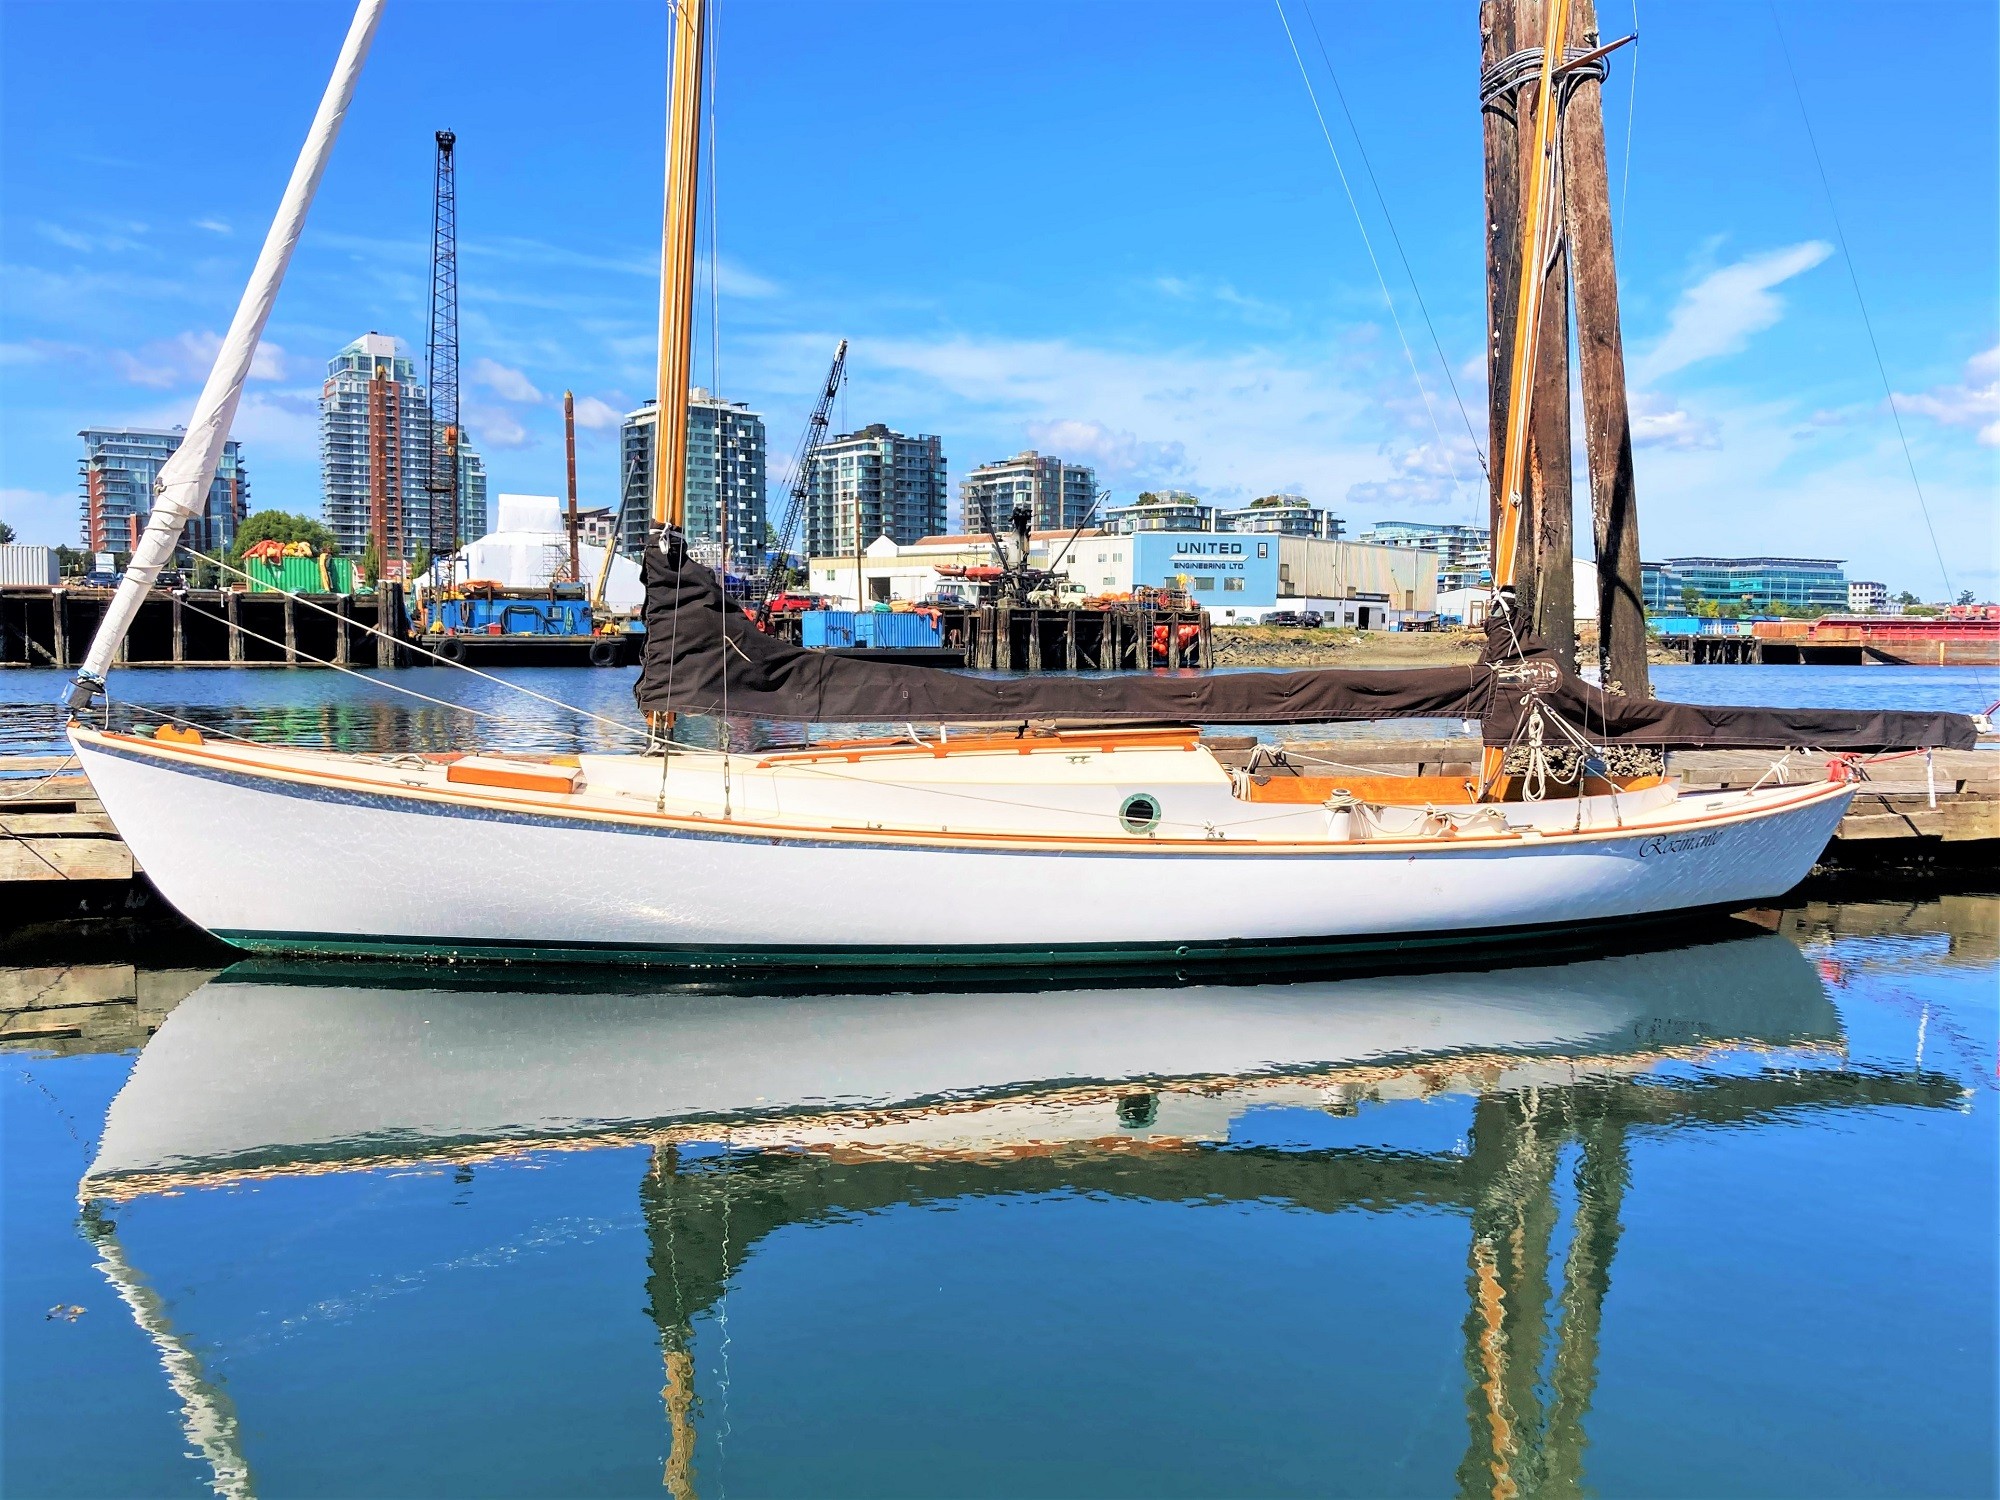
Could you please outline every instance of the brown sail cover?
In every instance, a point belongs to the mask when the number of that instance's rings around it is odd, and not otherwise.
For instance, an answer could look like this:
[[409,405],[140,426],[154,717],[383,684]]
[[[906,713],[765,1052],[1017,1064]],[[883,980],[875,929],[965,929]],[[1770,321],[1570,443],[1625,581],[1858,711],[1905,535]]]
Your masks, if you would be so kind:
[[1286,724],[1427,717],[1481,720],[1487,744],[1510,743],[1536,701],[1599,742],[1678,748],[1811,746],[1831,749],[1970,748],[1976,736],[1970,719],[1956,714],[1706,707],[1626,698],[1587,685],[1539,642],[1495,625],[1480,663],[1466,667],[1117,675],[1093,678],[1047,675],[994,678],[938,668],[882,663],[795,647],[763,633],[733,605],[726,608],[716,574],[691,560],[679,540],[647,547],[644,564],[646,638],[635,696],[640,709],[825,723],[1076,724]]

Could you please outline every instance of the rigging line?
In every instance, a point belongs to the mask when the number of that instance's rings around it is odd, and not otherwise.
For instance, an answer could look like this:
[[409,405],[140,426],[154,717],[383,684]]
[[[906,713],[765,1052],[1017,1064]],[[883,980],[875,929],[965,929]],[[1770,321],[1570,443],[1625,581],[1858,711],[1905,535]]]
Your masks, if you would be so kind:
[[1870,316],[1812,126],[1803,93],[1773,0],[1766,1],[1796,100],[1851,283],[1920,508],[1945,584],[1947,600],[1954,596],[1951,579],[1932,520]]
[[1479,441],[1454,377],[1450,362],[1444,351],[1372,164],[1311,9],[1309,2],[1303,7],[1344,116],[1355,141],[1376,198],[1418,305],[1481,469],[1490,476],[1487,457]]
[[1443,436],[1430,395],[1422,380],[1411,348],[1340,158],[1281,1],[1273,0],[1316,116],[1336,167],[1336,171],[1355,219],[1394,325],[1442,452],[1452,475],[1454,490],[1463,502],[1464,492],[1449,446]]
[[[721,400],[719,320],[719,206],[716,161],[716,117],[715,94],[718,65],[720,4],[712,2],[706,29],[707,48],[709,129],[708,134],[709,162],[708,186],[710,243],[709,282],[711,309],[711,374],[717,399]],[[722,618],[721,639],[727,644],[727,623],[730,606],[727,583],[731,558],[729,515],[729,496],[725,490],[722,447],[723,431],[722,412],[716,410],[712,457],[720,560],[718,587]],[[731,731],[728,708],[728,670],[723,671],[721,685],[721,715],[723,819],[732,818]]]
[[[451,661],[381,629],[341,615],[302,594],[264,584],[264,588],[283,595],[318,612],[345,623],[348,628],[360,628],[364,633],[389,641],[441,665],[452,667],[552,706],[594,721],[629,736],[644,737],[644,732],[622,722],[535,691],[518,683],[494,676],[461,662]],[[259,583],[250,574],[217,557],[206,557],[221,570],[232,573],[248,582]],[[421,697],[427,696],[381,679],[368,677],[364,674],[354,673],[368,681],[379,681],[395,690]],[[183,605],[200,613],[207,613],[188,603],[183,599]],[[254,634],[238,625],[237,630],[246,635]],[[265,640],[269,638],[253,635],[254,639]],[[467,708],[467,712],[483,712]],[[434,703],[446,701],[431,699]],[[460,705],[446,704],[455,707],[464,707]]]
[[[1636,46],[1632,53],[1631,66],[1630,93],[1628,100],[1627,122],[1616,236],[1622,240],[1625,232],[1626,206],[1629,189],[1633,125],[1636,108],[1636,93],[1638,50]],[[1632,0],[1632,33],[1635,39],[1640,31],[1637,10],[1638,0]]]
[[[374,677],[345,665],[299,653],[302,660],[370,683],[379,685],[434,705],[504,723],[508,722],[504,715],[433,697],[397,683]],[[282,650],[286,643],[249,630],[239,624],[236,628],[240,634]],[[184,607],[197,615],[228,625],[227,618],[183,601]]]

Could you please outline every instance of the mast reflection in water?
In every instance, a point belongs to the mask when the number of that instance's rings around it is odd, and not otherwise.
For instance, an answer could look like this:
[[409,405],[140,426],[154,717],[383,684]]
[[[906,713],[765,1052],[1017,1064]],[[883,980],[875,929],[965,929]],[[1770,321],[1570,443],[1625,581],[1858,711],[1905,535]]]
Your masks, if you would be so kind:
[[1236,986],[1132,985],[1071,992],[834,995],[560,988],[530,979],[440,984],[434,973],[239,965],[174,1009],[114,1099],[80,1193],[99,1267],[157,1353],[189,1444],[217,1493],[272,1491],[802,1493],[1457,1491],[1467,1495],[1565,1494],[1603,1485],[1586,1454],[1621,1256],[1642,1258],[1640,1147],[1678,1135],[1785,1130],[1869,1112],[1963,1112],[1969,1089],[1949,1067],[1857,1065],[1822,971],[1784,936],[1758,935],[1548,967]]

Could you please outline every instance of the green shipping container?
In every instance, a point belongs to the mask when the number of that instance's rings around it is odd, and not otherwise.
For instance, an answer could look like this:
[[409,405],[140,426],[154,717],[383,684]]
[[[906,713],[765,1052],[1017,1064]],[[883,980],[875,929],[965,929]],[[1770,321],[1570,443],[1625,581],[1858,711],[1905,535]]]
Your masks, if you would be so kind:
[[337,557],[326,559],[326,574],[322,574],[320,559],[311,557],[285,558],[278,568],[255,559],[246,560],[245,571],[251,576],[253,592],[325,593],[330,581],[333,593],[350,594],[355,592],[355,565],[351,559]]

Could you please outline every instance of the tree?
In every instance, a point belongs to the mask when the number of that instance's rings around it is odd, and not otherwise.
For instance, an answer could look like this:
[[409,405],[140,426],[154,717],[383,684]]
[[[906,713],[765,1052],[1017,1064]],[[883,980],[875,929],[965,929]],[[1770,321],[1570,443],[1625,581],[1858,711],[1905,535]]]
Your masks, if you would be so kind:
[[1898,593],[1895,597],[1896,602],[1907,607],[1921,603],[1918,597],[1907,589]]
[[[1958,606],[1968,606],[1976,602],[1973,590],[1962,590],[1955,601]],[[11,535],[0,536],[0,541],[11,540]],[[4,523],[0,523],[0,529],[4,529]]]
[[339,553],[338,543],[332,532],[317,519],[278,510],[260,510],[249,515],[240,525],[229,555],[231,561],[238,564],[249,547],[260,541],[307,542],[318,552]]
[[60,575],[66,577],[79,577],[90,571],[93,560],[89,552],[59,544],[56,551]]
[[4,521],[0,521],[0,545],[12,544],[16,538],[16,533],[13,527]]
[[1683,612],[1691,616],[1699,614],[1702,598],[1700,590],[1693,585],[1683,586],[1680,597]]
[[427,544],[418,543],[412,565],[412,577],[421,578],[427,574],[432,564],[432,554]]
[[372,538],[365,548],[359,564],[359,571],[364,582],[372,587],[378,580],[381,570],[381,554]]

